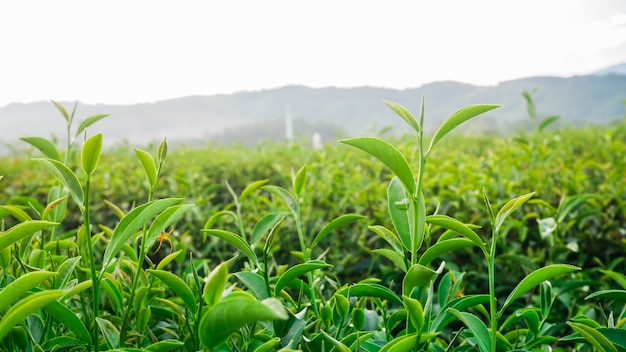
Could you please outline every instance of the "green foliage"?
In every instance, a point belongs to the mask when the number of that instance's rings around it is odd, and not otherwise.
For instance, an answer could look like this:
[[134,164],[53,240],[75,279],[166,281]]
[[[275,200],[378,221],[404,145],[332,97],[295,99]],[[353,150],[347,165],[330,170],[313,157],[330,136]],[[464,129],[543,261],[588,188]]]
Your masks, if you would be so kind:
[[[401,104],[384,101],[416,135],[387,141],[374,136],[345,139],[343,145],[328,145],[319,152],[298,146],[265,145],[256,150],[215,148],[170,150],[165,139],[156,147],[103,150],[103,136],[97,132],[85,140],[74,155],[72,138],[65,152],[58,152],[53,142],[37,136],[23,139],[46,156],[33,161],[44,168],[32,168],[32,160],[12,156],[2,160],[0,203],[0,349],[10,351],[102,350],[133,351],[242,351],[299,350],[384,351],[625,350],[626,344],[624,249],[626,142],[623,126],[592,130],[546,130],[550,117],[534,133],[515,138],[466,136],[453,133],[461,124],[497,106],[477,104],[458,111],[445,120],[433,136],[424,136],[425,108],[417,119]],[[69,137],[77,137],[106,115],[88,117]],[[70,131],[75,114],[55,102]],[[531,93],[525,99],[536,115]]]

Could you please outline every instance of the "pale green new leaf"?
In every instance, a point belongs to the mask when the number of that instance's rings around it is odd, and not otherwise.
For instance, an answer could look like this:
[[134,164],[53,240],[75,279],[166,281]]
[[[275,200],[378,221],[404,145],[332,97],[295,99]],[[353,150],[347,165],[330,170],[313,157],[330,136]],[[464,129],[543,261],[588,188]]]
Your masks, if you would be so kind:
[[331,267],[333,266],[320,260],[310,260],[310,261],[292,266],[282,274],[276,283],[275,288],[275,292],[277,296],[283,288],[288,285],[291,281],[300,276],[308,272],[319,269]]
[[56,300],[64,294],[64,292],[59,290],[48,290],[34,293],[24,298],[10,308],[2,318],[0,321],[0,340],[2,340],[11,330],[15,326],[23,321],[29,315],[38,311],[51,302]]
[[136,154],[139,158],[142,164],[148,180],[148,182],[151,188],[155,187],[157,180],[157,167],[155,162],[151,154],[147,152],[137,148],[133,148]]
[[436,244],[428,248],[420,257],[418,263],[424,266],[429,266],[431,262],[446,253],[468,247],[475,246],[476,244],[475,242],[469,239],[465,238],[452,238],[454,239],[445,240],[437,242]]
[[262,180],[258,180],[251,183],[244,188],[239,197],[239,201],[241,202],[250,195],[258,189],[269,181],[268,179],[264,179]]
[[367,217],[357,214],[344,214],[335,219],[322,228],[317,234],[314,239],[311,245],[311,248],[314,248],[317,244],[323,238],[338,227],[350,222],[366,218]]
[[191,312],[195,313],[197,309],[196,299],[193,293],[187,284],[180,278],[174,274],[168,271],[160,270],[156,270],[148,269],[147,272],[158,278],[163,282],[175,293],[177,297],[180,297],[183,302]]
[[81,122],[75,134],[75,137],[79,136],[85,129],[93,124],[98,121],[110,115],[106,114],[98,114],[90,117]]
[[416,287],[429,287],[434,279],[440,273],[420,264],[413,264],[409,269],[404,277],[402,285],[403,289],[402,291],[403,295],[410,296],[412,290]]
[[413,212],[413,204],[410,197],[406,192],[399,178],[395,175],[390,182],[387,191],[388,209],[391,220],[405,250],[410,251],[412,248],[412,237],[411,233]]
[[58,225],[58,223],[38,220],[31,221],[22,222],[12,227],[5,232],[0,232],[0,252],[6,248],[16,242],[38,231]]
[[408,311],[410,320],[413,325],[419,333],[421,331],[424,325],[424,313],[422,305],[419,300],[403,295],[402,297],[405,309]]
[[373,253],[380,255],[388,259],[395,264],[398,268],[404,272],[406,272],[407,268],[405,262],[405,257],[398,253],[398,252],[385,248],[380,248],[376,249],[373,249],[372,252]]
[[597,330],[591,327],[584,324],[572,322],[566,322],[571,327],[573,331],[578,333],[583,336],[586,340],[590,344],[598,351],[606,351],[617,352],[618,350],[608,338],[602,334]]
[[151,352],[164,352],[177,351],[184,346],[184,342],[171,339],[166,339],[168,340],[163,340],[150,345],[144,348],[144,351]]
[[356,138],[341,140],[340,142],[353,146],[373,156],[387,166],[400,180],[411,195],[415,193],[416,189],[416,186],[413,172],[404,156],[392,145],[385,141],[374,137],[360,137]]
[[493,109],[494,109],[500,106],[498,105],[480,104],[482,105],[471,105],[463,108],[459,110],[449,117],[439,128],[436,132],[431,141],[429,148],[425,154],[428,155],[436,143],[440,140],[447,134],[464,122],[478,115]]
[[204,302],[209,306],[213,306],[219,302],[220,300],[226,284],[228,272],[226,263],[222,262],[212,270],[204,287],[203,298]]
[[562,264],[553,264],[541,268],[530,273],[518,284],[505,300],[503,305],[498,314],[501,315],[508,306],[512,302],[542,282],[553,278],[557,276],[579,270],[581,270],[581,268],[572,265]]
[[1,313],[8,309],[11,303],[24,296],[27,295],[29,290],[39,285],[44,281],[49,279],[57,274],[55,272],[43,271],[34,271],[20,276],[14,281],[9,284],[0,291],[0,313]]
[[374,297],[389,301],[401,305],[403,301],[393,291],[386,287],[379,284],[369,283],[358,283],[348,286],[344,287],[338,290],[336,294],[341,294],[345,296],[354,297]]
[[327,340],[328,341],[330,341],[334,348],[333,351],[338,350],[336,351],[345,352],[351,352],[350,348],[328,334],[324,331],[321,332]]
[[138,230],[143,226],[151,219],[161,212],[169,207],[181,202],[184,199],[178,198],[167,198],[150,202],[137,207],[124,216],[117,225],[111,237],[109,244],[106,248],[103,258],[103,271],[131,237]]
[[305,164],[295,175],[293,178],[293,182],[294,194],[298,195],[299,196],[301,195],[305,187],[307,178],[307,169]]
[[390,244],[395,251],[399,254],[404,254],[405,250],[397,235],[390,230],[383,226],[377,225],[368,226],[369,230],[377,234],[388,243]]
[[168,226],[178,221],[184,214],[186,212],[195,206],[194,204],[181,204],[179,205],[171,206],[159,214],[154,220],[151,225],[145,238],[145,248],[151,248],[156,241],[160,234],[164,232]]
[[603,299],[626,303],[626,290],[617,290],[614,289],[610,290],[602,290],[594,292],[585,297],[585,300],[594,299]]
[[20,139],[28,143],[36,148],[42,152],[46,157],[61,162],[61,157],[55,145],[47,139],[39,137],[21,137]]
[[[69,124],[71,122],[70,120],[70,116],[64,106],[58,102],[51,100],[51,101]],[[76,107],[76,104],[75,105]]]
[[408,109],[401,105],[397,103],[385,100],[382,102],[391,109],[400,117],[410,126],[416,131],[414,132],[420,133],[420,128],[419,124],[415,118]]
[[258,259],[255,253],[245,241],[238,235],[232,232],[224,230],[216,229],[203,229],[202,232],[211,235],[218,237],[224,240],[232,245],[238,249],[252,261],[253,263],[258,264]]
[[532,197],[536,192],[531,192],[526,194],[519,196],[507,202],[500,210],[497,214],[495,218],[495,225],[494,223],[495,232],[498,233],[500,228],[504,222],[504,221],[510,214],[516,210]]
[[81,153],[81,158],[83,170],[87,175],[91,175],[95,170],[99,161],[101,155],[103,142],[103,137],[101,133],[98,133],[87,139],[84,143]]
[[37,162],[53,174],[68,190],[72,198],[81,211],[84,211],[84,192],[76,175],[65,165],[57,160],[41,158],[33,158],[34,161]]
[[270,185],[261,187],[266,190],[283,201],[287,206],[290,210],[293,216],[295,217],[299,216],[299,208],[298,204],[293,196],[285,189],[281,187],[277,186]]

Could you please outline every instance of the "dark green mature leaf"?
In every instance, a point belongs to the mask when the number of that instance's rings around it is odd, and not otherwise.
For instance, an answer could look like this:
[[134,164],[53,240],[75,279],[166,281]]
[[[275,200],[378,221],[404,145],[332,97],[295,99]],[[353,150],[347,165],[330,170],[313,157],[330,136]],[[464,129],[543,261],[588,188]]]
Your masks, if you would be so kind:
[[622,349],[626,349],[626,329],[610,328],[598,328],[597,330],[608,339],[616,346],[620,347]]
[[478,305],[488,304],[490,299],[489,295],[484,294],[482,295],[474,295],[464,296],[452,299],[448,303],[444,305],[435,318],[432,323],[430,329],[431,332],[440,332],[449,324],[455,320],[452,314],[448,310],[448,308],[452,308],[458,311],[462,311]]
[[281,275],[276,283],[275,288],[275,294],[278,295],[283,288],[288,285],[291,281],[300,276],[308,272],[319,269],[331,267],[333,266],[320,260],[310,260],[310,261],[292,266]]
[[152,218],[169,207],[181,202],[183,198],[167,198],[150,202],[137,207],[124,216],[117,225],[103,256],[103,271],[131,237],[134,233],[147,223]]
[[28,143],[36,148],[42,152],[47,158],[55,160],[61,162],[61,157],[55,145],[47,139],[39,137],[21,137],[20,139]]
[[421,128],[420,128],[419,124],[415,118],[408,109],[401,105],[397,103],[385,100],[382,102],[391,109],[409,125],[416,133],[420,133]]
[[205,313],[200,322],[199,329],[200,341],[206,347],[211,349],[218,345],[228,338],[231,334],[246,325],[257,321],[286,320],[290,317],[287,311],[279,300],[275,298],[269,298],[263,301],[259,302],[252,296],[248,294],[231,294],[225,298],[206,313]]
[[52,227],[58,225],[58,223],[46,221],[37,220],[28,221],[22,222],[12,227],[5,232],[0,232],[0,251],[1,251],[18,241],[38,231]]
[[581,268],[572,265],[562,264],[552,264],[534,271],[529,274],[518,284],[505,300],[503,305],[498,314],[501,315],[509,304],[545,280],[549,280],[556,276],[579,270],[581,270]]
[[357,137],[359,138],[346,139],[339,141],[355,147],[373,156],[387,166],[400,180],[407,190],[411,195],[415,194],[416,189],[416,185],[413,172],[404,156],[393,146],[387,142],[378,138],[368,137]]
[[90,117],[81,122],[75,134],[75,137],[79,136],[85,129],[93,124],[98,121],[110,115],[108,114],[98,114]]
[[621,302],[626,302],[626,290],[601,290],[592,293],[585,297],[585,300],[594,299],[604,299]]
[[103,137],[101,133],[99,133],[92,136],[85,141],[81,153],[81,158],[83,170],[87,175],[91,175],[95,170],[99,161],[102,150],[103,142]]
[[242,271],[232,274],[239,280],[260,300],[270,297],[270,293],[267,289],[264,278],[260,275],[254,272],[248,271]]
[[402,299],[393,292],[393,291],[386,287],[378,284],[370,283],[358,283],[348,286],[346,286],[338,290],[337,293],[345,296],[356,297],[374,297],[382,299],[393,302],[400,305],[402,304]]
[[55,272],[43,271],[37,271],[33,272],[27,273],[19,277],[14,281],[10,283],[0,291],[0,313],[1,313],[8,309],[11,304],[18,299],[28,294],[29,290],[37,286],[43,282],[57,275]]
[[428,155],[436,143],[440,140],[446,135],[461,124],[470,119],[478,115],[488,111],[496,108],[501,105],[494,105],[482,104],[480,105],[471,105],[463,108],[459,110],[450,116],[439,128],[436,132],[431,141],[429,148],[425,154]]
[[258,265],[258,259],[255,253],[245,241],[238,235],[232,232],[224,230],[216,229],[203,229],[202,232],[211,235],[218,237],[224,240],[232,245],[241,251],[245,255],[254,263]]
[[19,301],[9,309],[0,321],[0,341],[11,331],[11,329],[15,326],[23,321],[29,315],[36,312],[51,302],[56,300],[64,294],[64,291],[58,290],[48,290],[31,294]]
[[137,148],[133,148],[136,154],[139,158],[142,164],[147,177],[148,183],[152,189],[154,188],[157,182],[157,166],[151,154],[143,150]]
[[180,297],[183,302],[191,312],[195,313],[197,310],[197,306],[195,297],[193,293],[187,284],[179,277],[169,271],[148,269],[147,272],[158,278],[163,282],[175,293],[177,297]]
[[37,158],[33,158],[33,160],[41,165],[53,174],[68,190],[72,198],[81,211],[84,211],[84,192],[76,175],[66,166],[62,163],[53,159]]
[[314,248],[320,240],[322,240],[324,237],[337,228],[347,223],[358,220],[362,219],[366,219],[366,217],[358,214],[344,214],[335,219],[322,228],[315,237],[311,245],[311,248]]
[[474,336],[477,344],[481,352],[490,352],[491,340],[492,338],[488,328],[483,321],[481,321],[478,317],[471,313],[465,312],[461,312],[453,308],[449,308],[448,311],[451,314],[455,316],[460,320],[467,326]]
[[56,350],[54,351],[62,350],[60,351],[67,350],[67,351],[74,350],[78,350],[77,347],[83,347],[89,344],[85,341],[68,336],[58,336],[45,341],[41,346],[42,350],[49,351]]
[[587,342],[593,346],[596,350],[601,351],[606,351],[617,352],[617,348],[613,344],[608,338],[597,330],[591,327],[584,324],[572,322],[566,322],[571,327],[573,331],[578,333],[584,337]]
[[397,252],[386,248],[378,248],[380,249],[375,249],[371,252],[382,256],[388,259],[404,272],[408,271],[407,270],[407,267],[405,261],[405,257]]

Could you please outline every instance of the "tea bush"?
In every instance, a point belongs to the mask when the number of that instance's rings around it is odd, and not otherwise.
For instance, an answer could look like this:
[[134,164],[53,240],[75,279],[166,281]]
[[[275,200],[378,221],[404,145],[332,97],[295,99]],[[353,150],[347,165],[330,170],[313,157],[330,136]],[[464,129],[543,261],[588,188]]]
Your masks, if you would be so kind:
[[1,159],[0,200],[0,346],[7,351],[107,350],[112,351],[262,351],[279,350],[330,351],[599,350],[620,351],[626,349],[625,321],[626,278],[624,274],[626,174],[626,125],[597,128],[571,128],[548,131],[545,127],[555,118],[540,121],[536,132],[497,137],[459,135],[452,130],[497,105],[472,105],[450,116],[431,137],[423,132],[424,108],[418,118],[397,103],[384,102],[415,131],[413,135],[386,140],[372,137],[351,138],[317,151],[301,145],[265,144],[255,150],[242,147],[169,148],[166,141],[141,149],[123,145],[102,152],[104,135],[90,133],[106,115],[90,116],[76,126],[73,112],[54,102],[68,127],[65,146],[36,136],[23,139],[34,148],[31,161],[17,151]]

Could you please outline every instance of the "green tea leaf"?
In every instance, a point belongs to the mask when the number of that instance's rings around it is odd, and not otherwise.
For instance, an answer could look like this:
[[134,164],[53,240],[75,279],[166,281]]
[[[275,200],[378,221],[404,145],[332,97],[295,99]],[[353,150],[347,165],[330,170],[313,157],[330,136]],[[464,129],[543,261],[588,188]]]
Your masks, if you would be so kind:
[[397,252],[386,248],[378,248],[380,249],[375,249],[371,252],[382,256],[388,259],[404,272],[406,272],[407,268],[405,262],[405,257]]
[[453,308],[449,308],[448,311],[451,314],[455,316],[467,326],[474,336],[476,342],[479,347],[480,351],[485,352],[489,352],[491,343],[491,335],[485,323],[473,314],[466,312],[461,312]]
[[503,313],[507,306],[516,299],[544,281],[549,280],[557,276],[579,270],[581,270],[580,268],[572,265],[562,264],[552,264],[534,271],[527,275],[513,290],[506,299],[499,313],[499,317]]
[[55,160],[61,162],[61,157],[55,145],[47,139],[39,137],[21,137],[20,139],[28,143],[36,148],[42,152],[47,158]]
[[255,349],[254,352],[265,352],[276,351],[280,345],[281,339],[278,337],[274,337],[265,342]]
[[81,154],[81,158],[83,170],[87,175],[91,175],[95,170],[99,161],[102,150],[103,141],[103,137],[101,133],[99,133],[87,139],[84,143]]
[[166,266],[183,252],[183,250],[179,250],[169,254],[165,257],[157,264],[156,269],[161,270],[159,269],[163,269]]
[[174,274],[170,272],[161,270],[156,270],[148,269],[147,272],[158,278],[168,286],[176,295],[176,296],[181,298],[184,303],[191,312],[195,313],[197,309],[196,299],[193,293],[187,284],[180,278]]
[[168,144],[166,138],[164,137],[162,141],[159,145],[157,149],[157,162],[160,166],[161,165],[163,164],[167,155],[168,149]]
[[388,243],[389,243],[394,250],[399,254],[404,254],[405,250],[397,235],[390,230],[385,227],[378,225],[371,226],[367,226],[369,230],[377,234]]
[[173,351],[177,350],[183,346],[184,346],[184,342],[170,339],[166,339],[168,340],[163,340],[152,344],[144,348],[144,351],[153,352],[166,352]]
[[204,287],[203,298],[205,303],[210,306],[213,306],[219,302],[222,296],[227,280],[227,276],[228,272],[226,263],[222,262],[212,270]]
[[285,189],[281,187],[277,186],[270,185],[261,187],[266,190],[283,201],[287,206],[290,210],[293,216],[295,217],[299,216],[299,208],[298,204],[293,196]]
[[76,175],[66,166],[60,162],[52,159],[34,158],[33,160],[41,165],[53,174],[68,190],[72,198],[76,204],[81,210],[81,212],[84,211],[84,192]]
[[421,332],[424,325],[424,313],[422,305],[419,300],[403,295],[402,297],[405,309],[408,311],[411,324],[415,327],[418,332]]
[[[68,336],[59,336],[47,340],[39,347],[46,351],[58,350],[78,350],[77,347],[83,347],[89,344],[85,341]],[[36,351],[38,349],[33,349]]]
[[81,123],[77,129],[76,134],[75,132],[75,137],[78,137],[85,129],[93,124],[98,121],[110,115],[108,114],[98,114],[90,117],[89,117],[83,121]]
[[536,192],[532,192],[517,197],[507,202],[500,210],[497,214],[495,218],[495,225],[494,223],[495,232],[498,233],[500,228],[504,222],[504,221],[510,214],[516,210],[533,196]]
[[151,154],[147,152],[137,148],[133,148],[136,154],[139,158],[142,164],[148,180],[148,184],[149,184],[151,188],[154,188],[157,182],[157,166]]
[[469,239],[463,238],[456,238],[452,239],[440,241],[426,250],[420,257],[418,263],[426,267],[428,267],[432,261],[438,258],[444,254],[453,251],[468,247],[475,246],[475,242]]
[[258,321],[285,320],[289,317],[287,311],[279,300],[275,298],[269,298],[261,302],[257,301],[251,296],[238,295],[234,298],[230,298],[231,294],[205,313],[200,322],[199,329],[200,340],[203,345],[210,349],[218,345],[224,341],[234,332],[246,325]]
[[250,239],[250,245],[254,248],[259,242],[263,237],[265,235],[270,233],[272,228],[278,224],[288,213],[284,212],[282,213],[271,213],[266,215],[260,220],[256,223],[252,232]]
[[151,248],[161,234],[165,231],[167,227],[176,222],[189,210],[196,206],[193,204],[181,204],[172,206],[166,209],[158,215],[156,217],[152,223],[145,238],[145,244],[146,248]]
[[478,115],[493,109],[499,107],[499,105],[491,105],[484,104],[480,105],[471,105],[463,108],[459,110],[449,117],[439,128],[436,132],[431,141],[429,148],[425,154],[429,155],[434,145],[446,135],[461,124],[470,119]]
[[415,118],[410,112],[410,111],[403,106],[397,103],[385,100],[382,102],[391,109],[409,125],[416,133],[420,133],[420,128],[419,124]]
[[[3,210],[8,214],[16,218],[19,222],[31,221],[32,217],[27,213],[23,210],[15,206],[7,205],[0,205],[0,210]],[[0,211],[0,216],[5,214],[2,214]]]
[[30,235],[42,230],[58,225],[58,223],[51,222],[38,220],[31,221],[22,222],[12,227],[5,232],[0,232],[0,252],[14,243]]
[[598,351],[606,351],[617,352],[618,350],[608,338],[602,334],[597,330],[584,324],[577,323],[573,322],[566,322],[571,327],[573,331],[578,333],[583,336],[586,340],[590,344]]
[[402,289],[403,295],[410,296],[412,290],[416,287],[429,287],[439,272],[433,270],[420,264],[415,264],[410,267],[403,280],[403,291]]
[[354,297],[374,297],[379,298],[393,302],[397,304],[402,305],[402,299],[396,295],[393,291],[386,287],[378,284],[370,283],[359,283],[343,287],[337,291],[337,294],[341,294],[345,296]]
[[218,237],[224,240],[232,245],[241,251],[245,255],[254,263],[258,265],[258,259],[255,253],[245,241],[238,235],[232,232],[224,230],[216,229],[203,229],[202,232],[211,235]]
[[622,349],[626,349],[626,329],[608,328],[598,328],[597,330],[609,340],[616,346],[620,347]]
[[300,196],[305,188],[307,176],[307,169],[305,164],[295,175],[293,178],[293,182],[294,194]]
[[169,207],[181,202],[183,198],[167,198],[150,202],[137,207],[124,216],[120,221],[116,227],[109,243],[105,250],[103,258],[103,271],[131,237],[133,234],[143,226],[152,218]]
[[267,289],[264,278],[260,275],[254,272],[246,271],[241,271],[233,274],[239,280],[259,299],[265,299],[271,296]]
[[328,341],[330,341],[334,348],[333,350],[336,350],[342,352],[351,352],[350,348],[326,333],[326,332],[323,331],[321,332]]
[[241,202],[246,198],[256,191],[258,189],[269,181],[268,179],[264,179],[262,180],[258,180],[251,183],[244,188],[239,197],[239,201]]
[[92,341],[91,335],[79,317],[66,306],[58,301],[52,301],[41,309],[51,315],[56,321],[60,322],[79,339],[87,344],[91,345]]
[[53,100],[51,100],[51,101],[69,124],[70,122],[70,116],[67,111],[62,104]]
[[55,280],[54,284],[54,288],[59,289],[64,288],[72,274],[73,274],[74,270],[80,261],[81,257],[79,256],[77,257],[68,258],[59,265],[57,270],[58,276]]
[[455,320],[454,316],[448,311],[448,308],[452,308],[458,311],[462,311],[478,305],[488,304],[490,299],[489,295],[485,294],[481,295],[473,295],[458,297],[451,300],[442,307],[437,315],[433,320],[430,329],[431,332],[440,332],[449,324]]
[[416,189],[416,185],[413,172],[404,156],[393,146],[387,142],[378,138],[368,137],[360,137],[356,138],[341,140],[340,142],[353,146],[373,156],[387,166],[400,180],[407,190],[411,195],[415,194]]
[[594,299],[605,299],[620,302],[626,303],[626,290],[618,290],[612,289],[614,290],[602,290],[594,292],[585,297],[585,300]]
[[454,218],[444,215],[432,215],[430,216],[426,216],[426,222],[430,224],[439,226],[456,232],[470,240],[482,250],[483,254],[487,255],[487,249],[484,243],[478,235],[470,228],[466,225]]
[[412,238],[411,233],[413,213],[412,202],[409,195],[406,192],[399,178],[397,176],[392,178],[387,189],[388,209],[391,220],[405,250],[410,251],[412,248]]
[[11,329],[15,326],[23,321],[29,315],[36,312],[51,302],[56,300],[64,294],[64,292],[59,290],[48,290],[34,293],[24,298],[10,308],[2,318],[0,321],[0,341],[11,331]]
[[0,291],[0,313],[1,313],[8,309],[11,304],[18,299],[28,294],[29,290],[37,286],[43,282],[57,275],[55,272],[43,271],[37,271],[33,272],[27,273],[19,277],[14,281],[10,283]]
[[347,223],[358,220],[362,219],[366,219],[366,217],[358,214],[344,214],[335,219],[322,228],[315,237],[311,245],[311,248],[314,248],[318,242],[331,232],[337,228]]
[[108,320],[98,317],[95,318],[95,319],[100,329],[106,340],[109,347],[114,349],[119,347],[120,341],[120,335],[118,329]]
[[541,132],[551,124],[555,122],[560,119],[560,116],[556,115],[554,115],[546,118],[542,121],[538,127],[538,132]]
[[320,260],[310,260],[310,261],[292,266],[281,275],[276,283],[275,288],[275,294],[278,295],[282,289],[290,283],[294,279],[308,272],[319,269],[325,268],[332,267],[332,266]]

